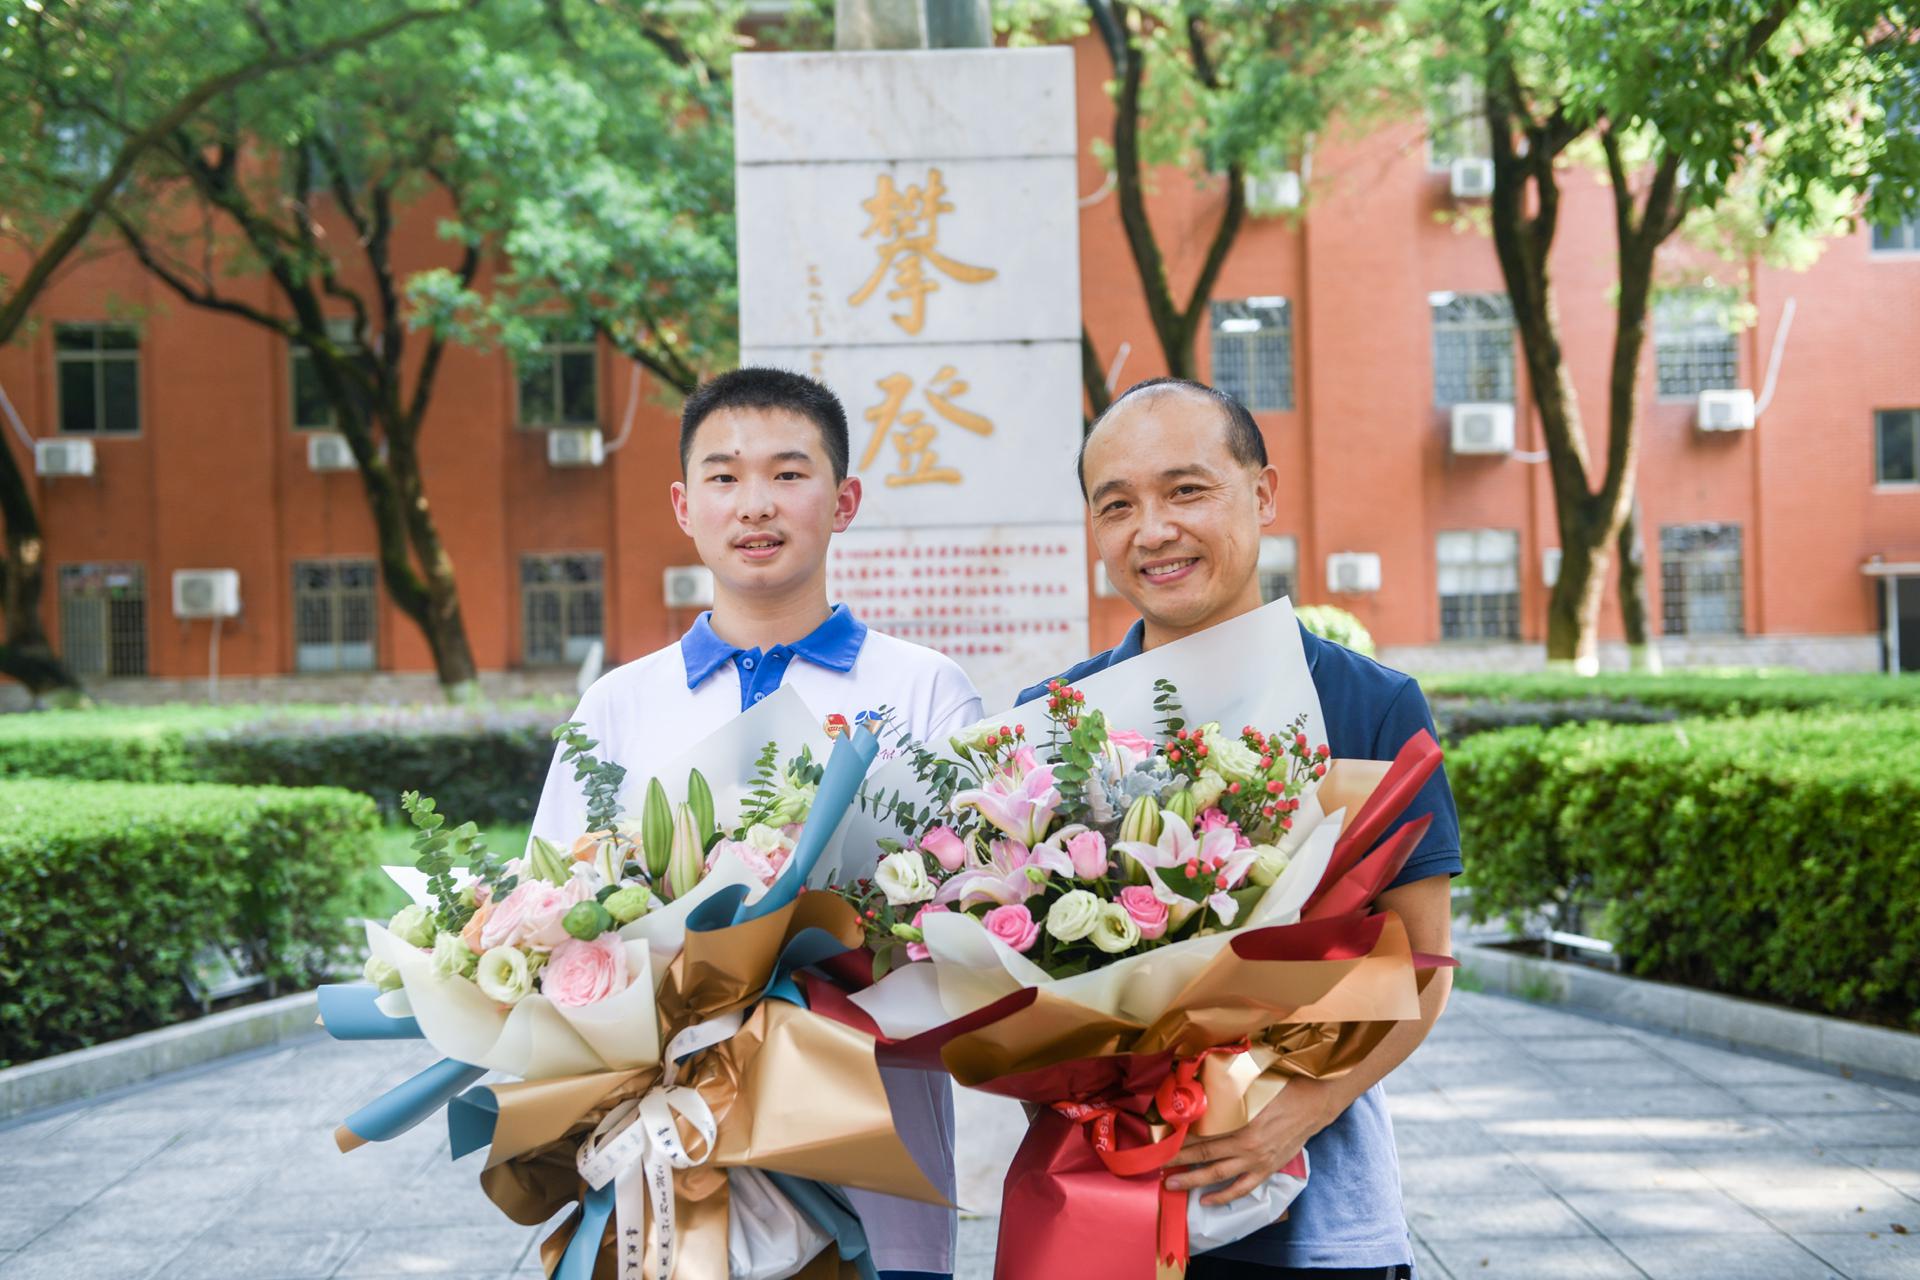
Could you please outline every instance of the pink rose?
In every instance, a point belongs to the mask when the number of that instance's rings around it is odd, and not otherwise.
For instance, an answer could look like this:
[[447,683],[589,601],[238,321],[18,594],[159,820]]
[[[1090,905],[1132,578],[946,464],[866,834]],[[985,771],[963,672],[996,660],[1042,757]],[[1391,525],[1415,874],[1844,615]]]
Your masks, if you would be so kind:
[[[951,909],[945,905],[929,903],[922,906],[915,914],[911,922],[913,928],[923,928],[922,922],[927,915],[937,913],[948,913]],[[926,960],[930,958],[930,952],[924,942],[908,944],[906,950],[910,961]]]
[[554,949],[550,959],[540,974],[540,991],[556,1004],[572,1007],[588,1005],[617,994],[627,987],[629,979],[624,945],[614,933],[608,933],[590,942],[570,937]]
[[933,828],[924,835],[920,843],[921,849],[934,857],[945,871],[952,872],[958,871],[965,863],[967,855],[966,845],[952,828],[942,825]]
[[714,845],[706,860],[705,869],[710,873],[723,852],[730,853],[735,857],[764,884],[771,884],[778,871],[778,864],[746,841],[721,840]]
[[1152,886],[1142,885],[1130,885],[1119,892],[1118,901],[1137,926],[1143,939],[1151,940],[1160,938],[1166,933],[1169,921],[1169,909],[1167,904],[1156,899]]
[[1129,730],[1109,730],[1107,737],[1109,742],[1127,754],[1126,767],[1130,768],[1151,756],[1155,749],[1152,740],[1135,731]]
[[1017,951],[1025,952],[1031,949],[1039,937],[1039,926],[1023,903],[998,906],[987,913],[983,922],[988,932]]
[[542,880],[528,880],[521,883],[504,899],[500,900],[482,928],[480,936],[483,951],[501,945],[510,945],[551,950],[569,939],[561,922],[570,907],[593,896],[593,889],[585,879],[575,878],[558,887]]
[[1097,830],[1088,830],[1070,838],[1067,843],[1067,852],[1071,861],[1075,877],[1082,880],[1095,880],[1107,874],[1109,868],[1107,847],[1104,836]]

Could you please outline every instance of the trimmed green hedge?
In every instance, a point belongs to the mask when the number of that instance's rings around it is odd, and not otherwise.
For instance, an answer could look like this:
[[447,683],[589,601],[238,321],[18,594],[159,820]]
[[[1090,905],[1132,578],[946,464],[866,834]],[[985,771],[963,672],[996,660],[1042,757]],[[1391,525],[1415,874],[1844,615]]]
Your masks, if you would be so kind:
[[171,1022],[192,1010],[181,978],[196,950],[206,942],[252,948],[263,971],[279,980],[301,981],[316,975],[346,935],[343,920],[360,905],[376,813],[367,797],[332,788],[307,790],[27,780],[0,782],[0,1066],[68,1050]]
[[1420,684],[1430,699],[1467,699],[1506,703],[1625,703],[1687,715],[1749,715],[1763,712],[1825,709],[1868,710],[1885,707],[1920,708],[1920,676],[1872,674],[1821,675],[1785,670],[1763,670],[1733,673],[1679,672],[1664,674],[1608,674],[1590,678],[1558,673],[1498,674],[1442,674],[1423,677]]
[[549,701],[481,709],[453,708],[372,709],[359,707],[217,708],[176,707],[48,712],[0,716],[0,775],[148,782],[208,782],[243,785],[338,786],[372,796],[385,814],[397,813],[399,791],[414,788],[435,796],[445,811],[483,823],[530,822],[553,750],[550,729],[568,715],[566,706]]
[[1578,725],[1549,730],[1517,729],[1475,737],[1449,751],[1448,770],[1461,816],[1476,915],[1519,914],[1566,901],[1603,905],[1602,927],[1635,973],[1920,1029],[1920,752],[1920,709],[1872,712],[1769,715],[1646,726]]

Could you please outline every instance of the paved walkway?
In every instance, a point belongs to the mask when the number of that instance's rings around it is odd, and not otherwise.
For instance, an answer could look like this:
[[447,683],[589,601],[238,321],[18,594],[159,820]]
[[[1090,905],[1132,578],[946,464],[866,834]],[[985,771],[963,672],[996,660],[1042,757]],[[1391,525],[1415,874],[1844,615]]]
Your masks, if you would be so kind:
[[[1392,1081],[1392,1101],[1421,1276],[1453,1280],[1607,1280],[1612,1277],[1766,1280],[1920,1278],[1920,1093],[1877,1087],[1493,996],[1460,993],[1433,1037]],[[331,1147],[331,1127],[354,1106],[428,1060],[421,1045],[343,1045],[318,1037],[0,1129],[0,1276],[8,1280],[368,1280],[435,1275],[491,1280],[540,1275],[532,1233],[499,1217],[474,1186],[478,1156],[451,1165],[440,1124],[342,1157]],[[996,1212],[999,1170],[1018,1135],[1018,1109],[972,1094],[963,1104],[963,1203]],[[983,1280],[991,1274],[993,1218],[963,1220],[961,1276]]]

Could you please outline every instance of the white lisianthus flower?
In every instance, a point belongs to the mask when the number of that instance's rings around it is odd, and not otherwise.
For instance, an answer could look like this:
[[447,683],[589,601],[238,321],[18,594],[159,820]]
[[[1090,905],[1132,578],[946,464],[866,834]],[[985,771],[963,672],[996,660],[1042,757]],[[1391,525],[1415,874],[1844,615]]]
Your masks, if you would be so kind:
[[479,959],[458,934],[442,932],[435,937],[432,950],[431,965],[434,973],[441,978],[462,977],[472,977]]
[[363,968],[363,975],[366,980],[376,985],[382,994],[402,988],[403,984],[400,973],[391,963],[376,957],[369,957]]
[[1207,764],[1227,779],[1246,783],[1260,775],[1259,756],[1241,740],[1224,734],[1215,722],[1203,730],[1203,742],[1207,749]]
[[950,737],[949,742],[957,753],[963,750],[979,752],[985,750],[986,738],[990,735],[997,735],[1000,722],[983,720],[960,730]]
[[1270,845],[1260,845],[1253,848],[1254,859],[1249,870],[1249,879],[1253,884],[1263,887],[1270,887],[1285,870],[1291,861],[1292,854]]
[[873,880],[892,906],[903,906],[931,899],[935,895],[936,887],[927,873],[924,856],[918,852],[900,851],[889,855],[880,862]]
[[817,791],[816,784],[799,782],[792,773],[784,773],[774,787],[775,803],[767,818],[768,823],[775,827],[803,821],[809,812]]
[[474,980],[485,995],[501,1004],[516,1004],[532,992],[533,974],[526,954],[516,947],[504,945],[489,949],[479,960]]
[[1095,947],[1107,954],[1120,954],[1139,944],[1142,936],[1137,924],[1123,906],[1113,901],[1102,904],[1090,937]]
[[1061,942],[1072,942],[1085,938],[1094,931],[1100,919],[1103,904],[1092,892],[1085,890],[1072,890],[1055,901],[1049,910],[1044,926],[1050,935]]

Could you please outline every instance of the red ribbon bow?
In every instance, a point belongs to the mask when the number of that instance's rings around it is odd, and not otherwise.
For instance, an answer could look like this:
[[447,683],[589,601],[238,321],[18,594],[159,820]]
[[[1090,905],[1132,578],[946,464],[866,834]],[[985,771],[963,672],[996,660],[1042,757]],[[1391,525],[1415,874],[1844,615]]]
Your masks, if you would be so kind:
[[1189,1256],[1186,1191],[1169,1189],[1165,1184],[1165,1165],[1179,1153],[1193,1124],[1197,1123],[1208,1110],[1208,1096],[1198,1079],[1203,1061],[1212,1054],[1231,1055],[1246,1052],[1249,1046],[1244,1042],[1209,1048],[1196,1055],[1176,1059],[1154,1094],[1153,1104],[1162,1121],[1171,1126],[1171,1131],[1157,1142],[1119,1150],[1116,1140],[1118,1107],[1074,1102],[1055,1102],[1052,1108],[1073,1123],[1086,1125],[1088,1142],[1108,1170],[1119,1177],[1133,1177],[1156,1171],[1162,1171],[1158,1228],[1158,1253],[1163,1263],[1184,1268]]

